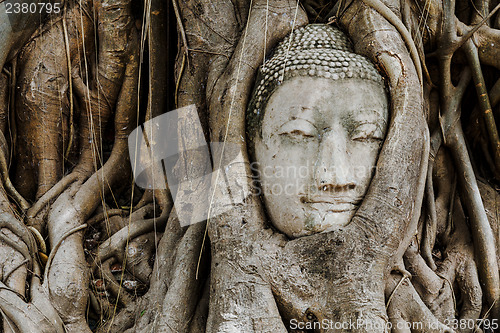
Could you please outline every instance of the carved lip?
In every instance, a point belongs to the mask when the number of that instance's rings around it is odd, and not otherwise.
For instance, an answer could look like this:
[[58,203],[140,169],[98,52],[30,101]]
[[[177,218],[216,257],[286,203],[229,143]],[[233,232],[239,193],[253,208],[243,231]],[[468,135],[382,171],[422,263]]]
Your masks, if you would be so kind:
[[307,204],[311,207],[317,210],[323,211],[334,212],[342,212],[351,211],[357,209],[358,205],[360,201],[349,197],[325,197],[325,196],[309,198],[304,196],[299,200],[303,203]]

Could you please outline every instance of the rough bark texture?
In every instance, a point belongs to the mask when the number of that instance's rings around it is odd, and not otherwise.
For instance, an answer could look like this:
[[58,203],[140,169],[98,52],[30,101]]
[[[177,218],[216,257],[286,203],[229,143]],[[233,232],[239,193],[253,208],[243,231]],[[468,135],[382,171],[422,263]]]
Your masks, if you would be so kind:
[[[167,1],[95,0],[66,2],[59,14],[7,16],[7,1],[0,3],[0,289],[1,332],[320,332],[493,332],[500,323],[500,231],[498,215],[500,172],[500,141],[497,128],[500,96],[499,16],[497,1],[373,0],[330,1],[258,0],[179,0]],[[257,70],[279,41],[298,27],[314,22],[335,24],[351,37],[356,52],[370,58],[385,78],[390,97],[390,122],[369,190],[350,224],[336,231],[289,239],[274,228],[256,191],[247,148],[245,117]],[[172,173],[186,166],[186,177],[197,178],[214,172],[211,181],[199,182],[195,186],[216,192],[189,202],[193,215],[210,207],[211,219],[188,226],[180,226],[180,201],[189,197],[189,190],[171,195],[169,187],[140,189],[132,182],[127,135],[140,124],[173,109],[195,105],[203,129],[202,135],[190,117],[180,117],[176,128],[180,155]],[[210,156],[188,148],[201,141],[212,142]],[[224,207],[225,196],[246,193],[242,203]],[[230,164],[240,151],[243,160]],[[293,323],[303,323],[304,329],[295,329]]]

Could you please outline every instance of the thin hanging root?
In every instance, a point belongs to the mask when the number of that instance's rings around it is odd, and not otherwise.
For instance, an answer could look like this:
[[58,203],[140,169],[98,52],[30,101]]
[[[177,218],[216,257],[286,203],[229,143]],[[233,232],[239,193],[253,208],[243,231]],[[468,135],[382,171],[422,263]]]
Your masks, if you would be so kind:
[[177,0],[172,0],[174,11],[176,18],[178,26],[180,32],[184,47],[184,53],[187,59],[187,63],[189,68],[189,48],[186,36],[185,30],[183,26],[180,11],[178,7]]
[[7,146],[7,142],[3,134],[0,129],[0,147],[6,147],[3,149],[0,148],[0,173],[2,180],[2,182],[6,190],[13,198],[22,210],[25,211],[30,207],[30,204],[26,201],[22,195],[18,193],[18,192],[12,183],[9,176],[8,163],[6,156],[8,153]]
[[[133,301],[130,305],[122,309],[118,312],[115,311],[115,306],[111,304],[108,300],[103,297],[96,297],[96,300],[99,304],[102,310],[101,313],[105,318],[109,318],[110,320],[102,322],[102,326],[97,328],[96,333],[120,333],[129,332],[127,329],[133,326],[134,322],[137,318],[137,309],[141,307],[143,298],[138,299]],[[142,314],[146,311],[143,309]],[[133,331],[138,333],[138,330]],[[145,332],[150,332],[146,330]]]
[[11,61],[12,68],[11,71],[12,75],[10,77],[11,80],[10,85],[10,104],[9,109],[10,107],[9,122],[8,127],[10,128],[11,138],[11,147],[10,152],[9,161],[8,165],[10,166],[13,156],[15,146],[16,148],[17,134],[17,127],[15,119],[15,115],[14,110],[16,110],[15,106],[16,100],[15,95],[16,97],[16,84],[17,86],[16,80],[17,76],[15,74],[17,71],[17,57]]
[[[80,188],[74,196],[73,200],[79,207],[94,208],[89,210],[89,214],[94,210],[101,201],[93,197],[93,193],[101,193],[101,189],[105,188],[103,195],[107,195],[110,189],[125,178],[130,169],[127,166],[129,162],[128,149],[128,136],[132,130],[136,123],[137,93],[138,69],[139,67],[135,36],[132,43],[129,46],[131,50],[125,72],[122,88],[117,102],[114,120],[115,124],[115,141],[110,156],[102,168],[93,174]],[[103,186],[104,183],[109,186]]]
[[437,215],[436,208],[434,191],[433,186],[433,181],[432,177],[434,160],[430,160],[429,162],[427,178],[426,187],[426,198],[428,211],[428,218],[425,219],[425,223],[421,250],[422,252],[422,256],[426,262],[432,270],[436,270],[436,266],[432,257],[432,251],[434,243],[434,236],[436,232],[437,224]]
[[70,125],[70,129],[68,143],[65,154],[64,158],[67,159],[72,147],[74,132],[74,121],[73,123],[74,115],[73,87],[71,76],[72,76],[71,69],[72,68],[71,61],[70,50],[67,25],[66,21],[67,15],[67,1],[64,4],[64,13],[62,18],[62,22],[64,35],[64,40],[66,52],[66,56],[68,72],[69,94],[70,114],[69,121]]
[[494,151],[494,157],[496,170],[500,172],[500,140],[497,127],[495,121],[486,86],[482,72],[477,48],[470,39],[464,45],[465,52],[472,69],[472,73],[479,101],[479,106],[483,114],[488,134],[489,139]]
[[175,106],[178,107],[178,93],[181,81],[185,66],[187,56],[184,53],[183,56],[178,78],[176,82],[175,93]]
[[498,4],[495,8],[476,25],[462,37],[458,44],[457,43],[456,49],[458,49],[464,45],[473,35],[476,31],[480,29],[500,8],[500,4]]
[[456,194],[457,180],[457,176],[455,173],[454,178],[452,184],[450,195],[450,200],[449,207],[448,211],[451,212],[448,214],[446,227],[445,232],[445,237],[450,237],[451,234],[454,228],[453,214],[450,213],[454,211]]
[[[7,127],[8,118],[9,102],[9,84],[10,80],[9,78],[10,74],[5,74],[2,72],[0,72],[0,132],[6,133]],[[6,145],[6,155],[8,155],[8,150]],[[4,70],[6,69],[4,66]]]
[[398,289],[403,283],[405,280],[410,278],[410,275],[404,273],[401,279],[392,292],[389,297],[386,303],[386,310],[388,309],[395,294]]
[[86,178],[102,166],[104,162],[102,156],[102,152],[100,148],[102,132],[111,116],[112,108],[102,88],[98,88],[94,90],[90,90],[85,84],[80,74],[75,70],[72,77],[74,90],[80,101],[80,106],[82,106],[82,114],[80,120],[80,141],[81,151],[78,164],[74,169],[72,173],[77,173]]
[[438,276],[446,282],[449,286],[451,290],[451,294],[453,301],[454,308],[457,309],[457,304],[455,296],[455,293],[453,289],[453,284],[447,276],[442,274],[436,273],[437,277]]
[[[16,189],[10,180],[8,168],[7,161],[4,154],[0,152],[0,172],[3,184],[6,190],[9,194],[15,201],[24,212],[29,209],[30,205],[24,198]],[[3,138],[3,133],[2,136]]]
[[181,67],[179,73],[176,83],[175,89],[174,98],[175,107],[178,107],[178,92],[180,84],[186,63],[189,68],[189,48],[184,27],[183,28],[182,20],[178,6],[177,0],[172,0],[174,11],[176,17],[177,23],[181,37],[184,46],[184,50]]
[[89,294],[90,303],[91,305],[97,313],[101,314],[101,316],[105,318],[109,318],[113,311],[114,306],[105,298],[107,296],[96,296],[93,291],[90,291]]

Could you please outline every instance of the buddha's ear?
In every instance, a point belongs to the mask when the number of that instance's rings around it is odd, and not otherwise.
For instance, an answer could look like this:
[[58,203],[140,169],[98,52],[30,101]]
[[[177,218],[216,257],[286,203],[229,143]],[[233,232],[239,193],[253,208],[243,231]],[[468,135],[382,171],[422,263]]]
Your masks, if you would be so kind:
[[[429,136],[427,124],[424,115],[424,106],[421,81],[405,42],[396,28],[375,10],[360,1],[355,1],[342,11],[340,22],[348,32],[353,41],[356,52],[365,55],[373,61],[383,70],[388,82],[390,93],[390,122],[385,140],[378,159],[377,168],[364,201],[353,220],[352,225],[367,231],[367,237],[373,237],[375,242],[383,242],[383,246],[391,253],[403,254],[416,230],[422,204],[428,160],[429,144]],[[359,218],[366,215],[373,217],[369,221]],[[376,210],[377,214],[369,213]],[[401,233],[407,236],[402,238]]]

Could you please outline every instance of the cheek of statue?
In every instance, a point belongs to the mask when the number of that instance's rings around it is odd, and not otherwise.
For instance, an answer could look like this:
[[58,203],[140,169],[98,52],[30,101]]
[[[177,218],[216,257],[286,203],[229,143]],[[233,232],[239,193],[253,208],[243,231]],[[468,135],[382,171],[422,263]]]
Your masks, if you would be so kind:
[[359,206],[369,186],[385,131],[388,116],[386,95],[381,84],[363,80],[352,80],[335,81],[323,78],[305,77],[297,77],[284,82],[269,99],[262,123],[262,138],[257,139],[255,145],[255,155],[259,171],[266,208],[273,225],[279,230],[292,238],[334,230],[348,224]]

